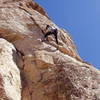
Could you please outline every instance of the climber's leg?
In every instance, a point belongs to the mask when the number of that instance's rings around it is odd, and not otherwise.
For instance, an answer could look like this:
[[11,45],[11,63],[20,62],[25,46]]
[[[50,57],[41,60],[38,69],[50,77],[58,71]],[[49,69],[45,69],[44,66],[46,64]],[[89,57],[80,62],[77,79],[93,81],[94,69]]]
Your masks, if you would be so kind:
[[57,35],[58,34],[54,33],[55,39],[57,44],[58,44],[58,40]]
[[48,36],[52,34],[52,32],[47,32],[46,34],[45,32],[44,39],[43,38],[42,42],[46,40],[48,41]]
[[44,36],[45,38],[49,37],[47,36],[53,34],[52,32],[47,32]]

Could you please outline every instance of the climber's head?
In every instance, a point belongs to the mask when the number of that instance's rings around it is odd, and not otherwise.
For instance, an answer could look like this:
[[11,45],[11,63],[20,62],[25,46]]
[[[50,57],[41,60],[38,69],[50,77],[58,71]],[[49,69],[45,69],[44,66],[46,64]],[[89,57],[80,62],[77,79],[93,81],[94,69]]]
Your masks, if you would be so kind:
[[47,29],[51,26],[47,25],[46,28]]

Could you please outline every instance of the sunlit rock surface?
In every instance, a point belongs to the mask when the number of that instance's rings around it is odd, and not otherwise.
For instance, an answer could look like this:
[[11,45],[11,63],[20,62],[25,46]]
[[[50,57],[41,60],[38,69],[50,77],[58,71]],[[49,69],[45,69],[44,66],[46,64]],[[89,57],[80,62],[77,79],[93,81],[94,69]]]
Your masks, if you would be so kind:
[[13,45],[5,40],[0,38],[0,100],[21,100],[21,78],[19,69],[17,65],[16,64],[17,54],[16,50]]
[[[75,46],[69,34],[65,30],[61,29],[54,24],[50,19],[43,9],[39,5],[34,2],[30,0],[0,0],[0,49],[0,85],[0,100],[100,100],[100,71],[96,70],[93,66],[83,61],[82,60],[77,53],[76,47]],[[58,38],[59,44],[57,45],[53,36],[49,36],[48,39],[50,41],[42,41],[44,38],[45,31],[46,25],[50,25],[58,29]],[[2,50],[4,50],[3,56],[2,54]],[[11,71],[11,77],[9,72],[9,71]],[[9,82],[11,81],[12,83]]]

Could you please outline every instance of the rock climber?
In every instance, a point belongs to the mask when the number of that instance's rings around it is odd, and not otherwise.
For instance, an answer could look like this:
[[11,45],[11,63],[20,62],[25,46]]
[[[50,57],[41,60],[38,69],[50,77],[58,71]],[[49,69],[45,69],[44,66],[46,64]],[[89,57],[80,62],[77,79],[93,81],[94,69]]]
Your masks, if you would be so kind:
[[53,34],[55,38],[57,45],[58,43],[58,37],[57,39],[58,30],[57,29],[52,27],[48,25],[46,27],[46,31],[44,37],[46,40],[48,36]]

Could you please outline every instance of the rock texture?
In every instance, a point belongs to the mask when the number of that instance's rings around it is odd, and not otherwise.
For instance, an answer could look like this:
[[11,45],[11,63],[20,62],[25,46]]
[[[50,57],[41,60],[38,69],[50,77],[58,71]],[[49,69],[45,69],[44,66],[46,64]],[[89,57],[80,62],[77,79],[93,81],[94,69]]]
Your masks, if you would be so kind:
[[21,85],[20,72],[17,65],[16,64],[17,54],[15,49],[13,45],[5,40],[4,39],[0,39],[0,100],[15,100],[16,97],[16,100],[21,100]]
[[[100,71],[96,70],[92,65],[88,64],[83,61],[82,60],[77,53],[76,48],[69,34],[64,30],[57,27],[50,19],[45,12],[39,5],[34,2],[30,0],[0,0],[0,55],[0,100],[100,100]],[[52,26],[58,29],[58,37],[59,45],[57,45],[53,36],[49,36],[47,41],[41,42],[44,38],[45,30],[47,24]]]

